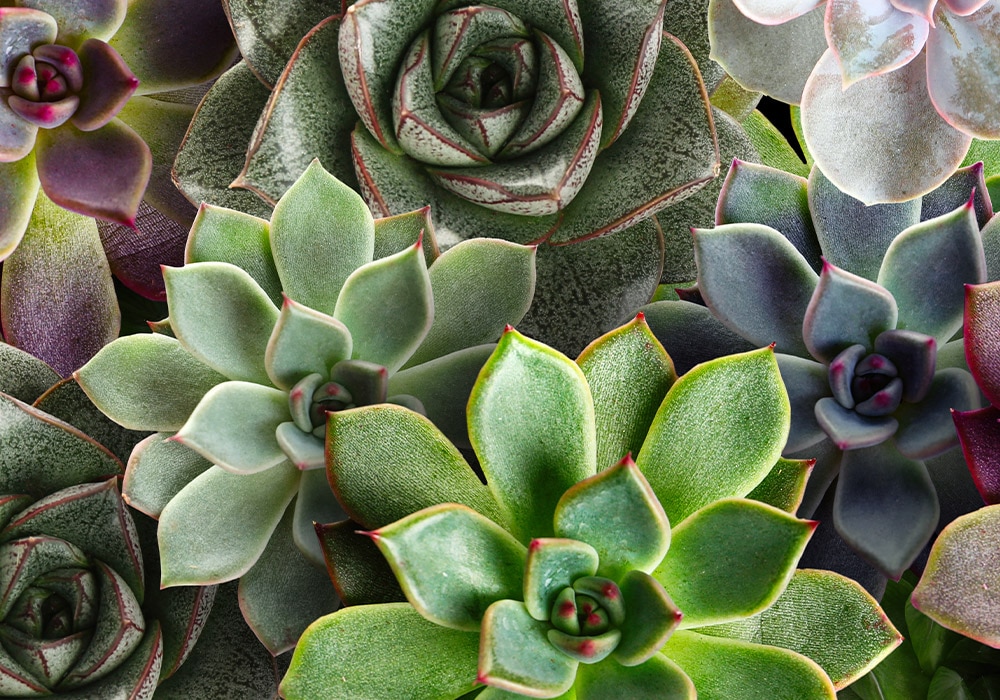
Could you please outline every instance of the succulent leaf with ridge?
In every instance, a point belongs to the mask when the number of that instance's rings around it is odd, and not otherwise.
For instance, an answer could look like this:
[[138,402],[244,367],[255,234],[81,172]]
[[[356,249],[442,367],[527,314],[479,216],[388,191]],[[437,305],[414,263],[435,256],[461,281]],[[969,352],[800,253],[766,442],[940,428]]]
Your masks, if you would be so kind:
[[[627,320],[651,296],[663,265],[664,238],[655,214],[697,191],[718,175],[719,152],[708,94],[722,78],[717,68],[706,84],[691,52],[671,31],[673,8],[691,15],[674,18],[676,30],[707,46],[701,10],[654,0],[623,5],[615,0],[499,0],[479,3],[468,0],[370,0],[335,2],[297,0],[278,6],[238,0],[225,3],[245,58],[212,88],[196,116],[175,165],[176,181],[190,199],[222,205],[257,194],[274,203],[312,157],[319,157],[335,176],[358,189],[378,216],[396,215],[430,204],[443,249],[475,236],[539,244],[539,294],[523,326],[576,355],[591,339]],[[234,132],[247,144],[233,152]]]
[[[506,324],[520,319],[530,303],[534,279],[534,248],[493,240],[475,240],[456,247],[426,267],[435,250],[428,211],[375,221],[360,197],[314,162],[278,203],[270,222],[231,210],[204,205],[189,237],[185,267],[165,269],[170,317],[162,333],[121,338],[107,346],[75,375],[85,390],[110,417],[129,428],[158,431],[132,452],[124,492],[134,505],[158,519],[164,586],[204,584],[241,578],[241,596],[248,619],[275,654],[291,647],[304,627],[335,604],[312,523],[343,517],[323,473],[326,414],[351,407],[394,401],[422,411],[459,441],[465,440],[464,407],[474,379]],[[283,606],[274,606],[275,590],[282,590]]]
[[[160,590],[154,522],[129,508],[119,493],[123,464],[116,455],[127,451],[143,434],[125,430],[104,417],[71,379],[57,382],[59,376],[44,363],[8,345],[0,344],[0,497],[0,582],[0,694],[4,697],[48,697],[105,700],[124,697],[179,697],[195,688],[224,698],[229,683],[239,684],[243,698],[270,698],[278,689],[272,659],[240,617],[235,585]],[[234,659],[234,645],[238,648],[239,668]]]
[[[8,0],[0,10],[0,260],[4,260],[0,291],[4,340],[43,359],[65,378],[119,333],[120,314],[112,282],[112,272],[131,289],[146,296],[163,298],[159,264],[181,260],[184,234],[197,210],[176,192],[168,171],[195,109],[188,91],[218,76],[230,65],[237,49],[220,3],[192,0]],[[142,239],[135,234],[141,204]],[[103,220],[101,233],[93,217]]]
[[[808,180],[779,170],[736,161],[717,204],[716,228],[694,231],[698,281],[690,301],[663,301],[644,307],[654,329],[670,351],[691,358],[725,354],[756,344],[775,341],[778,361],[792,401],[792,426],[785,455],[819,459],[801,514],[812,515],[827,492],[835,528],[849,545],[882,573],[895,579],[911,564],[935,532],[941,510],[947,521],[977,506],[974,492],[959,459],[950,411],[979,407],[979,394],[962,358],[962,328],[963,284],[1000,275],[996,267],[997,227],[992,223],[979,232],[993,214],[979,164],[956,172],[940,189],[912,202],[867,207],[840,191],[815,167]],[[690,332],[707,340],[698,347],[680,347]],[[935,459],[934,479],[945,494],[940,502],[925,460]]]
[[[317,621],[303,634],[281,688],[286,698],[459,698],[485,684],[484,697],[609,697],[732,698],[764,693],[777,698],[827,698],[872,667],[900,641],[873,599],[857,584],[831,572],[794,570],[815,524],[792,516],[811,465],[778,458],[789,424],[787,398],[770,348],[712,361],[676,380],[672,364],[641,316],[592,343],[577,362],[510,329],[477,379],[468,406],[469,432],[485,485],[442,433],[405,407],[382,405],[331,413],[329,427],[329,479],[345,508],[384,554],[408,601],[353,605]],[[324,547],[340,586],[355,587],[367,574],[351,546],[334,532]]]
[[713,58],[747,89],[757,90],[790,104],[801,104],[802,134],[812,158],[841,190],[869,204],[906,201],[934,190],[959,166],[973,139],[1000,139],[1000,84],[996,68],[1000,55],[1000,36],[996,29],[1000,4],[992,0],[930,0],[919,2],[888,0],[711,0],[708,16]]

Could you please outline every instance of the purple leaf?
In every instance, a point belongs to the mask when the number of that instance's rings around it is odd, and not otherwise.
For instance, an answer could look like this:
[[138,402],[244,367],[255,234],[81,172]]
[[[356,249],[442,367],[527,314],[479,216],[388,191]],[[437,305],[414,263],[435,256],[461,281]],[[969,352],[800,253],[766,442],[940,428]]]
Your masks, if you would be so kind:
[[953,412],[952,416],[964,454],[977,489],[987,504],[1000,504],[1000,410],[991,406],[980,410],[964,412]]
[[139,81],[126,64],[120,55],[107,43],[94,39],[87,39],[80,48],[79,55],[83,68],[83,89],[80,95],[79,107],[72,117],[72,124],[82,131],[93,131],[107,124],[122,108],[138,87]]

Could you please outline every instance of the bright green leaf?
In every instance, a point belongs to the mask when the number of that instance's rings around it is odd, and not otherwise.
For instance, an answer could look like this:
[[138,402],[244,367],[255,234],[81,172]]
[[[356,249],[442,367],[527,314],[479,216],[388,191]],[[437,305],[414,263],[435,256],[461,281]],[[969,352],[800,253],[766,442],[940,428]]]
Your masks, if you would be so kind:
[[558,595],[581,577],[592,576],[597,572],[599,556],[596,550],[588,544],[573,539],[553,538],[540,538],[532,541],[529,547],[524,573],[523,598],[527,611],[536,619],[542,621],[549,620],[552,612],[552,607]]

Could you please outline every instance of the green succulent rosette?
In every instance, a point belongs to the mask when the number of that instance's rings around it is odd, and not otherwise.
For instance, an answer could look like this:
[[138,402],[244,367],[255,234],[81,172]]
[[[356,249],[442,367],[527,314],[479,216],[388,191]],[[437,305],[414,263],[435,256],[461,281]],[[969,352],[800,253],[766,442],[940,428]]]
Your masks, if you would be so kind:
[[523,326],[575,355],[594,337],[627,320],[652,294],[664,266],[664,248],[670,249],[669,268],[691,259],[684,221],[666,212],[717,177],[721,142],[724,156],[755,155],[740,127],[708,104],[723,75],[709,60],[704,5],[696,2],[645,1],[625,7],[615,0],[359,1],[293,0],[282,5],[233,0],[225,3],[244,59],[213,86],[200,106],[173,168],[180,188],[190,199],[262,213],[288,188],[312,157],[319,157],[335,176],[359,190],[377,216],[397,215],[430,204],[443,249],[475,236],[539,244],[539,294]]
[[242,607],[250,624],[275,655],[292,647],[305,626],[337,605],[312,524],[343,518],[323,472],[327,413],[391,401],[421,411],[459,442],[465,440],[464,409],[472,383],[506,324],[519,320],[531,302],[534,278],[534,249],[498,240],[473,240],[438,257],[427,210],[376,222],[361,198],[314,162],[277,204],[270,222],[228,209],[204,206],[190,234],[185,267],[165,269],[169,319],[154,326],[158,333],[122,338],[107,346],[76,374],[85,391],[106,414],[126,427],[156,432],[133,450],[125,478],[124,494],[135,507],[158,519],[163,586],[219,583],[239,578]]
[[39,360],[8,345],[0,344],[0,437],[0,694],[4,697],[50,697],[98,700],[127,697],[179,698],[194,688],[218,698],[245,698],[272,698],[278,685],[275,664],[240,616],[235,586],[188,587],[160,592],[154,521],[130,509],[120,495],[120,479],[125,467],[116,455],[126,453],[142,434],[120,428],[102,415],[72,380],[59,381],[55,372]]
[[[794,569],[815,524],[792,516],[811,465],[779,459],[789,425],[788,402],[771,348],[709,362],[677,380],[670,360],[641,317],[591,344],[576,362],[509,329],[477,379],[468,406],[469,434],[485,484],[439,430],[407,408],[384,405],[331,413],[329,427],[329,478],[345,508],[386,557],[406,601],[352,606],[315,621],[300,640],[280,690],[286,698],[557,698],[657,697],[662,698],[830,698],[888,654],[901,638],[862,587],[835,573]],[[374,566],[362,566],[361,548],[329,530],[323,540],[338,584],[362,596],[387,595]]]

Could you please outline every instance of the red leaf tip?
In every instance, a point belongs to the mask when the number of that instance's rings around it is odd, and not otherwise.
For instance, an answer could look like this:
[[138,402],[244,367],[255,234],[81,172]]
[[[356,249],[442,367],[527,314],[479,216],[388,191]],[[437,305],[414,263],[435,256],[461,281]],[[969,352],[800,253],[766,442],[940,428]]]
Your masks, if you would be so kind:
[[636,314],[634,321],[639,322],[644,322],[645,320],[645,316],[644,312],[640,311]]
[[426,229],[421,229],[418,235],[418,237],[413,247],[418,250],[421,249],[424,235]]
[[970,196],[965,205],[965,209],[972,209],[974,208],[976,189],[977,188],[973,187]]
[[362,535],[368,537],[374,541],[376,541],[382,537],[377,531],[373,531],[357,530],[356,534]]
[[510,324],[506,324],[503,333],[505,334],[515,331],[514,327]]

